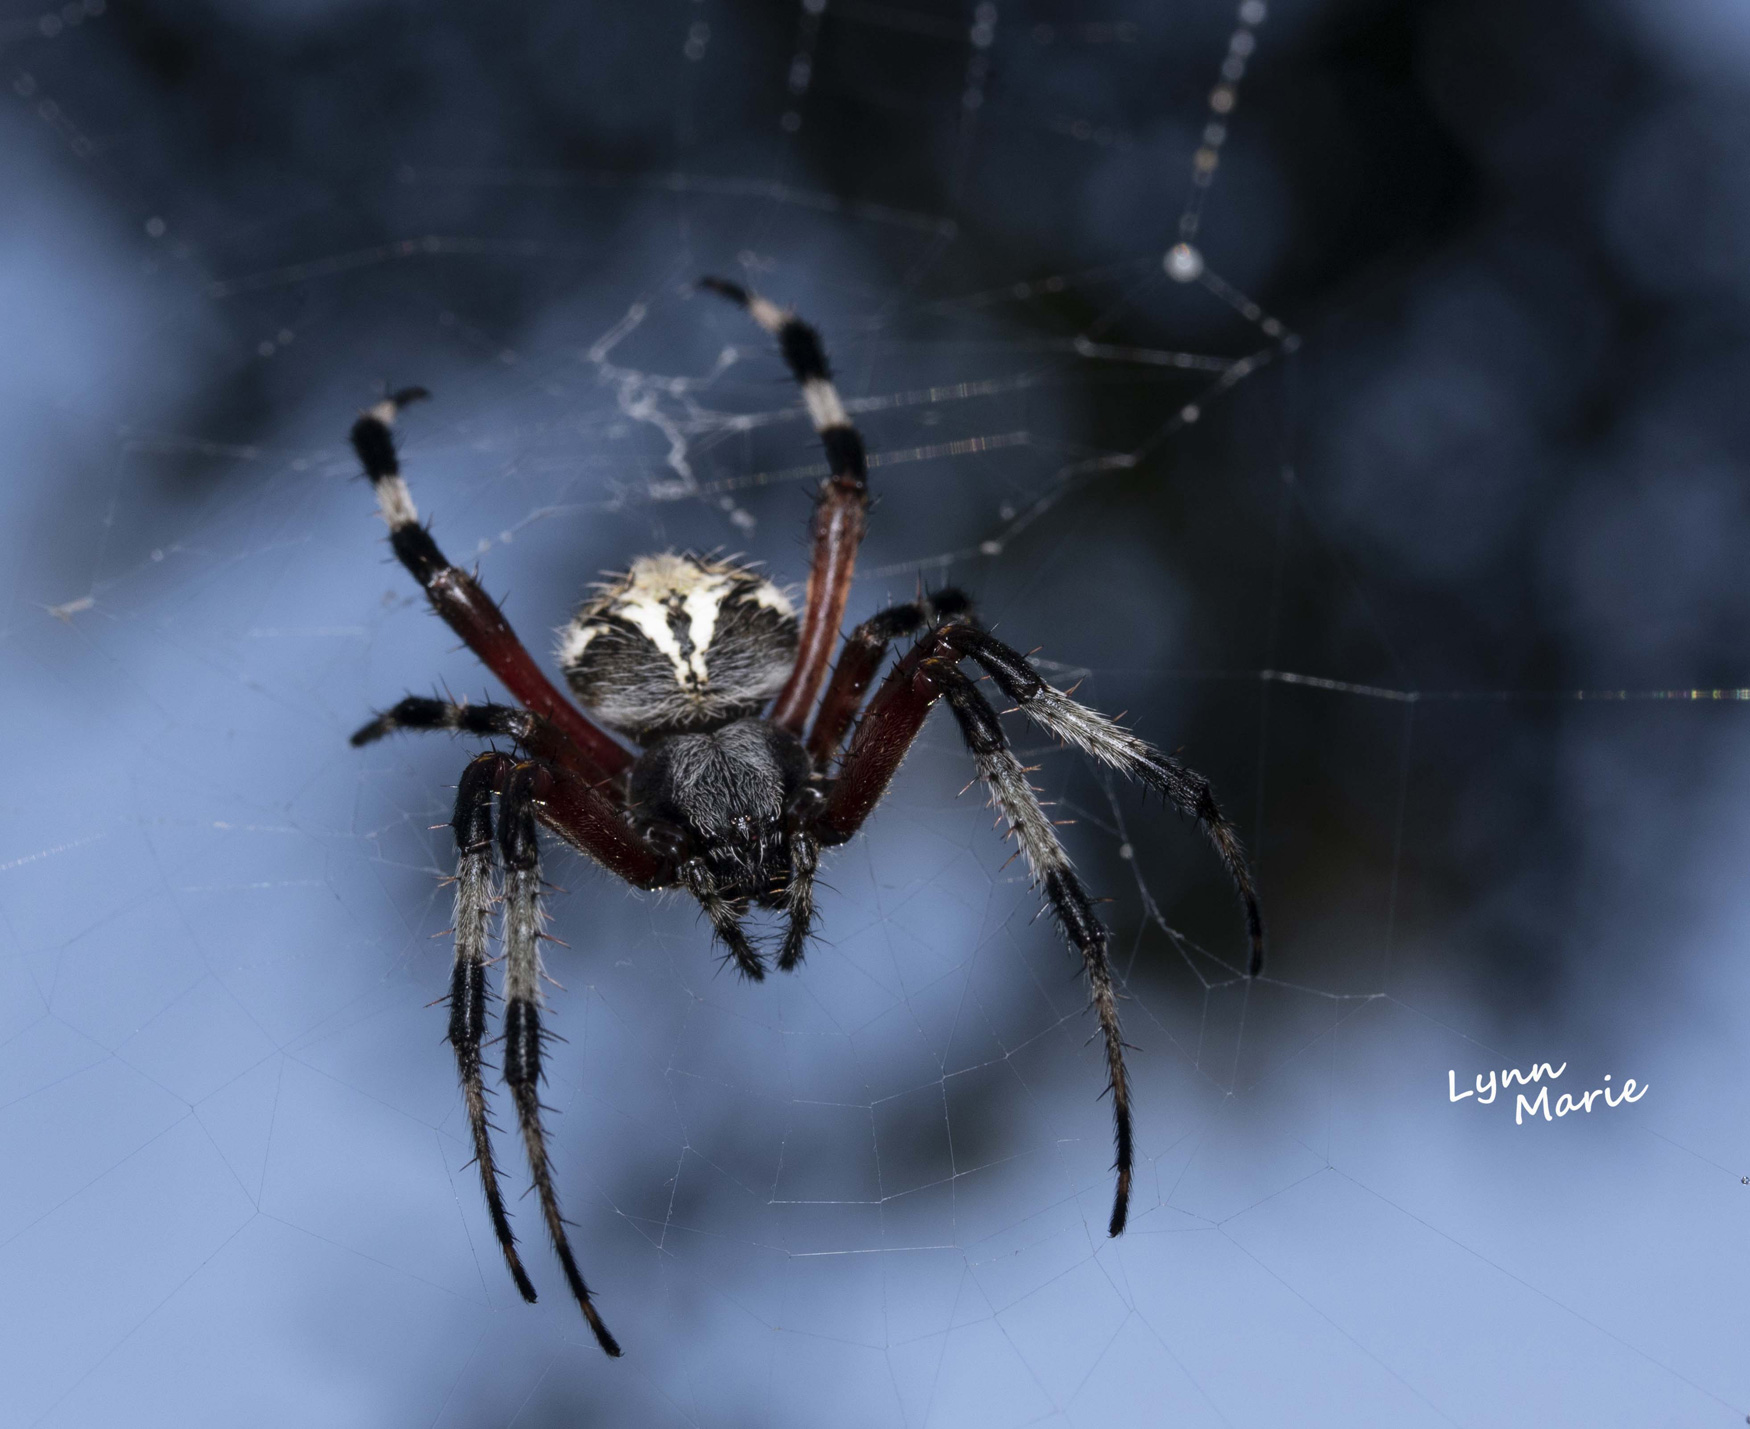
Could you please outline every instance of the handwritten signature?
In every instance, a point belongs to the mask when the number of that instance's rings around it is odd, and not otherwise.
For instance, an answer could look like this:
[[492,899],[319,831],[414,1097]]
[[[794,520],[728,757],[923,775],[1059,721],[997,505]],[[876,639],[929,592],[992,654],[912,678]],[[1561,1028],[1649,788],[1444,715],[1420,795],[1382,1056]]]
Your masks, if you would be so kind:
[[[1617,1088],[1607,1085],[1575,1095],[1563,1093],[1557,1096],[1552,1111],[1549,1086],[1542,1083],[1560,1078],[1569,1065],[1565,1060],[1559,1068],[1545,1062],[1533,1065],[1528,1073],[1515,1068],[1503,1069],[1498,1076],[1492,1068],[1488,1071],[1486,1084],[1482,1073],[1475,1074],[1474,1089],[1458,1090],[1455,1070],[1449,1070],[1449,1102],[1454,1103],[1474,1097],[1478,1106],[1494,1103],[1500,1093],[1515,1086],[1525,1087],[1538,1086],[1535,1096],[1528,1098],[1524,1091],[1516,1092],[1515,1123],[1522,1126],[1527,1113],[1535,1119],[1540,1112],[1546,1122],[1578,1112],[1590,1113],[1600,1097],[1609,1108],[1639,1101],[1650,1088],[1637,1085],[1636,1078],[1627,1078]],[[1606,1073],[1602,1081],[1611,1084],[1612,1076]]]

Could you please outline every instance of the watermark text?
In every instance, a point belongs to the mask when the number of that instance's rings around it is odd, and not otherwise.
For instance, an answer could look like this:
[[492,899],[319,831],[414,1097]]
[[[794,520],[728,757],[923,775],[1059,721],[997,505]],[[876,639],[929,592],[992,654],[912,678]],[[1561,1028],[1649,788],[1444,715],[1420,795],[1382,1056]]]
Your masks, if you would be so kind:
[[1565,1061],[1558,1067],[1548,1062],[1534,1063],[1528,1072],[1509,1067],[1498,1072],[1489,1068],[1486,1082],[1482,1073],[1475,1074],[1473,1086],[1460,1091],[1456,1070],[1449,1070],[1448,1094],[1450,1104],[1473,1098],[1476,1105],[1491,1105],[1504,1092],[1516,1087],[1537,1089],[1530,1097],[1522,1090],[1515,1093],[1515,1123],[1522,1126],[1528,1113],[1534,1120],[1540,1115],[1546,1122],[1580,1112],[1590,1114],[1600,1098],[1609,1109],[1639,1101],[1649,1089],[1630,1076],[1619,1085],[1612,1085],[1612,1074],[1604,1074],[1602,1086],[1576,1094],[1559,1093],[1552,1106],[1549,1085],[1564,1074],[1569,1064]]

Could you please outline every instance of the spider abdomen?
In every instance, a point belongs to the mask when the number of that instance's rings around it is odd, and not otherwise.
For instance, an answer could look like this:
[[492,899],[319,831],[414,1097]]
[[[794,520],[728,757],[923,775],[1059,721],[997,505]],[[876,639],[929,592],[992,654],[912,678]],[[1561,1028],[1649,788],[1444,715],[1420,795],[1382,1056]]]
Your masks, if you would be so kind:
[[708,730],[754,713],[784,685],[796,658],[797,620],[788,598],[771,582],[748,568],[688,555],[663,554],[638,559],[624,576],[606,584],[579,611],[560,639],[559,661],[576,696],[605,721],[642,742],[667,734]]

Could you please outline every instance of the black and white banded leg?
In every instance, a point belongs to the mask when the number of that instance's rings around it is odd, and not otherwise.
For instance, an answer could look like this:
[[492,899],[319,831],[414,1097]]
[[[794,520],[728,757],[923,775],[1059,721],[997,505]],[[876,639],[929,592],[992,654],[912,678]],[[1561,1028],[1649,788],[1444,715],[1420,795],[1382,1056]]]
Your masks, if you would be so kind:
[[1265,928],[1249,865],[1236,829],[1222,816],[1208,780],[1157,749],[1117,723],[1050,686],[1024,656],[986,632],[969,625],[945,626],[941,636],[954,650],[980,664],[1021,712],[1040,728],[1114,769],[1159,791],[1179,812],[1196,819],[1221,859],[1241,899],[1251,949],[1246,975],[1256,978],[1263,969]]
[[502,939],[505,959],[502,1075],[513,1097],[530,1172],[549,1235],[570,1287],[602,1350],[617,1358],[622,1351],[598,1313],[572,1253],[552,1176],[541,1118],[540,1085],[542,1078],[542,964],[539,946],[544,920],[540,902],[541,877],[533,786],[539,767],[522,763],[510,773],[500,807],[498,838],[504,877]]
[[812,525],[810,571],[796,658],[767,718],[800,736],[838,644],[857,553],[864,535],[869,499],[865,447],[836,389],[819,333],[795,314],[729,280],[706,277],[699,285],[741,306],[761,328],[775,337],[782,355],[798,383],[807,410],[828,460],[829,474],[819,489]]
[[533,743],[543,722],[532,712],[522,708],[491,703],[477,704],[416,696],[408,696],[355,731],[350,738],[351,746],[358,747],[377,741],[397,731],[444,731],[510,738],[526,746]]
[[698,285],[742,307],[758,326],[777,340],[779,351],[798,384],[812,424],[821,439],[833,474],[862,472],[866,461],[861,438],[849,417],[837,391],[818,330],[788,310],[734,282],[714,277],[701,278]]
[[470,761],[458,786],[452,825],[457,852],[453,925],[454,957],[450,995],[448,1039],[453,1047],[470,1127],[474,1156],[495,1234],[516,1286],[526,1301],[535,1302],[537,1293],[520,1260],[502,1194],[492,1148],[490,1110],[482,1076],[481,1046],[488,1027],[489,1004],[485,970],[489,963],[489,917],[494,900],[492,803],[513,764],[507,756],[488,752]]
[[1081,956],[1108,1063],[1108,1089],[1113,1103],[1116,1187],[1108,1229],[1111,1236],[1120,1235],[1126,1225],[1133,1169],[1133,1140],[1128,1079],[1117,1002],[1108,953],[1108,933],[1101,923],[1027,777],[1027,773],[1008,745],[997,713],[974,684],[950,659],[925,659],[919,671],[950,705],[980,776],[1016,838],[1036,884],[1042,884],[1058,924],[1070,945]]
[[376,495],[395,555],[423,588],[432,607],[520,702],[558,728],[575,748],[567,761],[598,785],[628,769],[633,759],[611,736],[591,723],[556,689],[523,646],[499,608],[474,577],[450,564],[428,529],[419,522],[417,509],[401,471],[392,428],[401,409],[430,395],[422,388],[412,387],[395,392],[361,414],[351,430],[351,441]]

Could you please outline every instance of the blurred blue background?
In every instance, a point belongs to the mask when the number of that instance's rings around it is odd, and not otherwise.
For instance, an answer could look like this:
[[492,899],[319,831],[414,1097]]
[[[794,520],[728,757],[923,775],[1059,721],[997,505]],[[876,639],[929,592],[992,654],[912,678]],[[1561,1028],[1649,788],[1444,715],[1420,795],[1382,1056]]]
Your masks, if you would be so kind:
[[[0,3],[0,395],[6,823],[0,837],[0,1285],[0,1420],[21,1425],[1729,1425],[1749,1411],[1749,730],[1746,685],[1750,300],[1750,21],[1724,0],[1272,0],[1266,5],[672,0],[646,5]],[[402,428],[412,490],[451,556],[472,559],[537,654],[597,573],[665,545],[740,550],[797,583],[817,451],[780,362],[738,313],[689,294],[699,273],[740,275],[820,325],[876,456],[877,507],[852,617],[932,582],[969,586],[1003,635],[1209,776],[1256,852],[1273,944],[1266,978],[1247,986],[1231,897],[1194,831],[1059,751],[1027,746],[1116,935],[1143,1159],[1129,1234],[1107,1241],[1109,1122],[1078,974],[974,793],[954,729],[933,722],[868,832],[830,861],[822,941],[800,975],[748,988],[721,972],[694,907],[633,893],[555,850],[553,1150],[580,1257],[627,1357],[598,1354],[519,1200],[539,1305],[515,1296],[486,1225],[443,1031],[451,787],[470,750],[438,736],[350,750],[347,732],[408,690],[495,693],[390,560],[343,433],[386,382],[435,391]],[[1572,1093],[1636,1077],[1645,1099],[1545,1124],[1447,1095],[1479,1073],[1551,1061]],[[1204,268],[1176,282],[1161,260],[1183,238]]]

